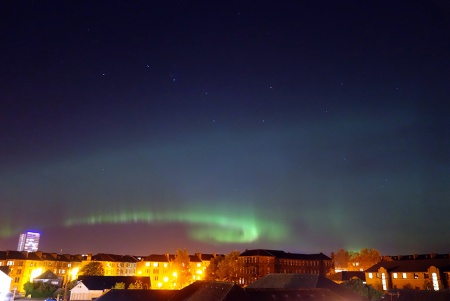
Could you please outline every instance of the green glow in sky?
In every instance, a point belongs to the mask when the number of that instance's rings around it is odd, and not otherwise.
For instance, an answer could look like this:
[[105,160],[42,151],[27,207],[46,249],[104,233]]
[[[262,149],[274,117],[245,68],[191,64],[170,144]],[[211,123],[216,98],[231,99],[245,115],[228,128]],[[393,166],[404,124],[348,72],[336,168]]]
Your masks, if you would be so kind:
[[107,224],[118,224],[142,222],[147,223],[172,223],[174,222],[187,224],[189,236],[198,241],[214,242],[219,243],[240,243],[253,242],[259,239],[264,239],[272,241],[278,241],[283,240],[288,237],[288,229],[280,222],[269,220],[263,218],[259,219],[252,217],[240,215],[236,213],[224,213],[220,214],[213,212],[198,211],[194,212],[161,212],[140,211],[126,212],[102,214],[91,215],[86,217],[69,219],[65,222],[65,226],[84,225]]

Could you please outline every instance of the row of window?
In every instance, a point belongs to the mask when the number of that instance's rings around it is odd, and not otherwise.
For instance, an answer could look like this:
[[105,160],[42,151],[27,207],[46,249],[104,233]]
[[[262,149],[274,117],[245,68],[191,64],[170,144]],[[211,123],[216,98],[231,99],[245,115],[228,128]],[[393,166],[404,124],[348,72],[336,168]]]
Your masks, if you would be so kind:
[[[53,266],[53,263],[57,267],[65,267],[69,268],[71,267],[71,263],[65,263],[57,262],[55,263],[50,261],[44,261],[42,262],[37,263],[35,262],[30,262],[29,265],[30,267],[37,266],[35,267],[39,266],[39,263],[40,263],[41,266]],[[14,260],[8,260],[6,263],[7,266],[24,266],[24,262],[23,261],[19,261],[15,262]],[[0,266],[3,266],[4,264],[1,260],[0,262]]]
[[[407,279],[408,277],[408,273],[402,272],[404,273],[397,273],[395,272],[391,274],[394,279],[399,279],[401,275],[401,279]],[[415,279],[419,279],[419,273],[413,273],[413,278]],[[423,273],[423,278],[425,279],[429,279],[429,277],[428,273]],[[374,277],[373,273],[368,273],[368,277],[372,279]],[[378,273],[376,273],[376,278],[380,278],[380,274]]]
[[321,262],[317,261],[299,260],[280,260],[280,264],[288,265],[293,266],[319,266]]

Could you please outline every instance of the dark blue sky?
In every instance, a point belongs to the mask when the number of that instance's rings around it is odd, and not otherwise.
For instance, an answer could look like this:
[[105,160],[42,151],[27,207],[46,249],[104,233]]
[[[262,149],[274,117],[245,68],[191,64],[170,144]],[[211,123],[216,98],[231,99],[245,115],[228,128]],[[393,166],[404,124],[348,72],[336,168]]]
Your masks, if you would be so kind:
[[40,249],[47,252],[142,254],[173,252],[182,247],[191,252],[228,252],[234,249],[267,248],[309,253],[375,248],[386,254],[448,252],[450,192],[450,45],[450,5],[445,1],[261,1],[257,3],[238,1],[87,1],[59,2],[8,1],[0,4],[1,23],[0,122],[0,249],[16,249],[19,232],[33,230],[42,232]]

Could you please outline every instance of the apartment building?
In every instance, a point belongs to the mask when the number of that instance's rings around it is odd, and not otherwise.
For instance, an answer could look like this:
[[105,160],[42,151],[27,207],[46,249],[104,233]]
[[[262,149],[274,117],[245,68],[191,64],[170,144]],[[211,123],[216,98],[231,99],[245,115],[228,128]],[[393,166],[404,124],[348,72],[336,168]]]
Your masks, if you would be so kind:
[[243,272],[242,285],[247,285],[252,283],[258,279],[272,273],[287,274],[316,274],[325,276],[332,267],[332,259],[322,253],[314,254],[305,254],[289,253],[279,250],[255,249],[253,250],[247,250],[240,254],[240,259],[243,265]]
[[366,282],[375,288],[384,291],[392,289],[404,289],[427,290],[432,290],[437,291],[450,288],[450,258],[449,254],[424,254],[422,255],[409,255],[384,257],[383,261],[376,264],[365,271]]
[[101,253],[94,255],[89,253],[83,257],[83,266],[87,264],[92,261],[101,262],[103,267],[105,276],[136,276],[137,263],[139,260],[137,257],[128,255],[118,255]]
[[82,255],[76,255],[49,253],[39,251],[35,252],[19,251],[8,251],[0,251],[0,266],[7,266],[9,269],[9,275],[11,279],[10,291],[23,292],[23,285],[28,282],[32,282],[34,278],[38,277],[47,271],[51,271],[55,275],[60,278],[62,283],[76,279],[76,275],[82,263]]

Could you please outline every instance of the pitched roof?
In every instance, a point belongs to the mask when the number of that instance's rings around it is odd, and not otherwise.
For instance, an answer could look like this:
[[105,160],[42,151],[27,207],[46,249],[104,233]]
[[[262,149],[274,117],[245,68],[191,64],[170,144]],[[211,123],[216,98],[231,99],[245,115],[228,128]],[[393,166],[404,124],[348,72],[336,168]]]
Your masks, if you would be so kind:
[[376,272],[382,267],[391,272],[426,272],[430,266],[434,266],[438,268],[442,271],[450,271],[450,259],[420,259],[416,260],[410,260],[388,261],[382,261],[367,269],[365,272]]
[[136,257],[128,255],[119,255],[102,253],[98,253],[98,254],[92,256],[91,259],[93,261],[100,261],[119,262],[131,262],[131,263],[139,261]]
[[239,255],[240,256],[259,256],[278,257],[282,257],[286,254],[284,251],[278,250],[258,249],[253,249],[251,250],[246,250]]
[[244,289],[240,287],[233,283],[228,282],[224,282],[210,281],[199,280],[177,292],[174,296],[169,299],[169,301],[182,301],[186,300],[195,301],[238,301],[243,300],[243,296],[245,295]]
[[9,271],[9,267],[7,266],[0,266],[0,272],[4,272],[3,273],[8,276]]
[[257,290],[247,291],[247,300],[270,301],[346,301],[350,300],[339,295],[327,289],[309,289],[287,290],[281,289],[283,290]]
[[328,276],[326,277],[329,279],[335,281],[347,281],[356,278],[360,279],[364,281],[365,281],[365,273],[361,271],[343,271],[341,272],[335,273]]
[[96,300],[101,301],[128,301],[132,300],[139,301],[167,301],[171,297],[178,291],[174,290],[147,290],[135,289],[129,290],[117,289],[113,289],[103,295]]
[[292,290],[299,289],[327,289],[345,298],[355,298],[356,296],[353,292],[332,281],[321,275],[315,274],[269,274],[252,283],[246,287],[246,290],[276,289]]
[[[323,288],[328,288],[327,284],[331,283],[336,284],[330,280],[329,280],[324,277],[317,274],[269,274],[265,276],[248,285],[246,288],[253,289],[265,289],[269,288],[284,289],[300,289]],[[323,285],[324,279],[327,280]]]
[[[5,251],[1,251],[0,254],[0,259],[6,260],[7,259],[27,259],[28,255],[29,255],[28,252],[24,251],[16,251],[9,250]],[[35,260],[39,260],[41,259],[37,259]]]
[[144,288],[151,288],[150,281],[150,277],[136,276],[85,276],[81,275],[83,276],[78,276],[78,281],[82,281],[83,284],[90,290],[100,290],[109,289],[113,288],[116,284],[116,283],[124,282],[127,289],[130,284],[134,284],[137,281],[141,281]]
[[218,254],[209,254],[197,253],[199,254],[195,254],[203,261],[209,261],[214,258],[216,257],[214,256],[222,256]]
[[243,257],[248,256],[265,256],[278,258],[285,259],[308,260],[331,260],[331,258],[322,253],[314,254],[303,254],[286,252],[279,250],[257,249],[253,249],[255,250],[246,250],[239,255],[239,256]]
[[142,261],[157,262],[168,262],[168,256],[167,256],[164,254],[152,254],[142,259]]
[[195,262],[200,263],[203,261],[196,255],[189,255],[189,261],[191,262]]
[[179,291],[167,301],[183,301],[187,300],[194,301],[252,301],[256,300],[261,301],[335,301],[362,300],[352,294],[350,299],[328,289],[315,288],[309,289],[244,289],[232,283],[226,282],[202,281],[197,281]]
[[54,273],[49,270],[46,271],[40,275],[34,278],[35,279],[58,279],[58,278]]

